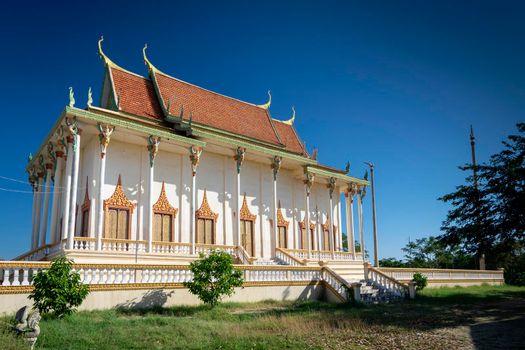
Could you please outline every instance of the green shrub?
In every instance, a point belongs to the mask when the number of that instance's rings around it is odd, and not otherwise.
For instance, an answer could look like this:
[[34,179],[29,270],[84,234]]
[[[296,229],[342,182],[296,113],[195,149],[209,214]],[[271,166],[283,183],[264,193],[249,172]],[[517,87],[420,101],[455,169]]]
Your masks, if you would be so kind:
[[418,272],[414,274],[413,277],[412,281],[416,283],[416,290],[419,291],[423,290],[427,285],[428,284],[427,277],[424,276],[420,273]]
[[33,290],[29,297],[34,300],[34,307],[38,309],[42,314],[49,313],[56,317],[60,317],[71,314],[79,306],[89,293],[89,287],[81,283],[79,274],[72,270],[72,261],[64,257],[61,257],[54,260],[48,270],[38,272],[33,279]]
[[242,272],[233,268],[233,261],[231,255],[225,252],[219,251],[213,251],[207,256],[201,253],[199,260],[195,260],[190,264],[190,268],[193,273],[193,280],[189,282],[185,282],[184,286],[188,288],[191,293],[197,296],[203,302],[213,307],[225,296],[229,296],[233,295],[235,287],[240,287],[243,283]]

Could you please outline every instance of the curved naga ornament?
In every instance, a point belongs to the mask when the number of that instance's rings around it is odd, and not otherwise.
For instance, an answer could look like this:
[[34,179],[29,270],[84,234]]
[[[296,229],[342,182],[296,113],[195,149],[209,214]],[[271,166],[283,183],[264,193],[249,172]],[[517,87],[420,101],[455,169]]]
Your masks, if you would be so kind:
[[292,108],[292,117],[289,119],[285,121],[282,122],[289,125],[293,125],[296,115],[295,107],[293,105]]

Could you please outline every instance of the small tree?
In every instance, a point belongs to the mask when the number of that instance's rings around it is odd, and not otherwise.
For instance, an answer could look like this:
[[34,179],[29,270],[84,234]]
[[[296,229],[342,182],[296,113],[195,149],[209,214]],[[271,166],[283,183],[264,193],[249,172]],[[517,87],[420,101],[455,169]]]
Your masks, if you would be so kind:
[[201,253],[199,260],[195,260],[190,264],[190,268],[193,273],[193,280],[189,282],[185,282],[184,286],[188,288],[191,293],[197,296],[202,301],[212,307],[216,306],[221,299],[225,296],[231,296],[234,292],[234,288],[242,286],[243,280],[241,271],[234,269],[233,262],[231,255],[222,251],[213,251],[207,256]]
[[413,277],[412,281],[416,283],[416,290],[419,291],[423,290],[427,285],[428,283],[427,277],[424,276],[420,273],[418,272],[414,274]]
[[75,311],[75,308],[81,304],[88,294],[89,290],[88,286],[81,283],[79,274],[71,269],[73,262],[65,257],[60,257],[54,260],[50,268],[46,270],[38,272],[33,279],[33,290],[30,295],[29,298],[34,300],[34,307],[38,309],[41,313],[50,313],[57,317],[68,315]]

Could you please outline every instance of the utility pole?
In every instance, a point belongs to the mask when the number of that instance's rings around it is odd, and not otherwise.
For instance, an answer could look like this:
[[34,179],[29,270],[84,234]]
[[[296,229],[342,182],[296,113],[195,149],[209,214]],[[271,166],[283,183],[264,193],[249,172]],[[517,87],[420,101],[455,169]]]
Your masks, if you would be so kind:
[[374,164],[370,162],[364,162],[369,166],[371,175],[372,201],[372,207],[373,225],[373,229],[374,251],[374,263],[375,267],[379,267],[378,250],[377,230],[376,217],[375,194],[374,168]]
[[[475,138],[472,125],[470,127],[470,133],[471,155],[472,159],[473,179],[473,183],[476,193],[479,197],[478,189],[477,168],[476,158],[475,153]],[[480,252],[479,261],[479,269],[481,270],[485,270],[485,254],[484,252]]]

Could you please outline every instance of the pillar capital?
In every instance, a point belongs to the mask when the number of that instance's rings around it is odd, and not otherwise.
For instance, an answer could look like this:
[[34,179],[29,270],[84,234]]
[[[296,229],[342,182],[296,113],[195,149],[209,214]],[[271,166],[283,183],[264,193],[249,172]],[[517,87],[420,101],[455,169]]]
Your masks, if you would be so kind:
[[189,156],[191,164],[192,172],[192,176],[195,176],[202,152],[202,148],[197,146],[192,145],[189,149],[190,153],[190,156]]
[[306,192],[307,196],[309,196],[311,191],[311,188],[313,184],[315,179],[315,175],[313,173],[309,172],[305,169],[305,178],[303,182],[304,182],[306,188]]
[[234,159],[236,162],[236,166],[237,172],[239,175],[242,164],[243,163],[245,158],[246,148],[238,146],[235,152]]
[[148,139],[148,149],[149,153],[150,167],[153,167],[156,155],[157,155],[160,142],[160,137],[155,137],[157,136],[150,135]]
[[110,141],[110,138],[115,128],[114,126],[107,124],[103,124],[99,123],[98,122],[97,127],[99,131],[99,138],[101,153],[101,158],[104,158],[105,155]]
[[273,157],[271,167],[273,171],[274,180],[276,180],[278,172],[279,172],[281,165],[282,161],[282,157],[277,155]]

